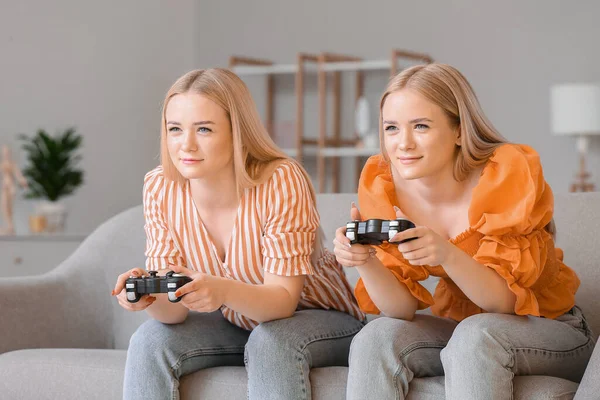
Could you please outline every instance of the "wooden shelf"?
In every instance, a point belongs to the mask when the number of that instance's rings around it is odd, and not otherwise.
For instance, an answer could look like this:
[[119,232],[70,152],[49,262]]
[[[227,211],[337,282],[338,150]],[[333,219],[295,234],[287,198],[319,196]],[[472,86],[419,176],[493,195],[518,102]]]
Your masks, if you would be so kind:
[[[303,156],[320,156],[329,158],[336,157],[367,157],[380,153],[380,148],[367,148],[345,147],[325,147],[320,150],[315,146],[306,147],[303,151]],[[283,151],[292,158],[297,156],[297,148],[284,148]]]
[[380,149],[378,148],[367,148],[345,147],[325,147],[320,150],[320,155],[324,157],[366,157],[374,155],[379,153]]
[[[268,131],[273,135],[275,108],[275,75],[291,75],[295,77],[296,113],[295,147],[282,149],[285,153],[304,164],[303,158],[310,158],[310,163],[316,163],[317,180],[315,186],[318,192],[326,192],[328,184],[326,177],[331,177],[331,186],[334,193],[340,191],[341,171],[340,158],[355,158],[356,177],[360,175],[365,158],[379,153],[379,148],[359,148],[355,146],[359,141],[357,131],[349,138],[342,136],[342,90],[342,72],[349,72],[355,75],[353,95],[355,103],[364,95],[364,78],[366,71],[387,71],[391,77],[399,71],[414,65],[433,62],[432,58],[426,54],[409,51],[393,49],[388,59],[366,60],[353,56],[323,52],[316,54],[298,53],[295,64],[278,64],[268,60],[238,56],[231,56],[228,67],[239,76],[264,76],[266,80],[266,109],[265,124]],[[316,137],[309,138],[305,137],[305,77],[309,74],[316,74],[318,97],[318,131]],[[333,124],[328,124],[328,114]],[[332,101],[327,101],[331,93]]]
[[342,62],[331,62],[323,65],[323,70],[327,72],[348,71],[358,71],[381,70],[389,70],[391,68],[391,64],[390,60],[374,60],[370,61],[362,61],[354,62],[350,61]]
[[[310,146],[312,147],[306,147],[303,151],[303,156],[316,156],[317,154],[317,149],[318,148]],[[298,156],[298,152],[297,148],[282,148],[283,151],[289,156],[295,158]]]
[[[331,62],[323,65],[323,70],[327,72],[362,71],[369,71],[378,70],[389,71],[392,67],[391,60],[381,60],[359,61],[354,62],[350,61],[342,62]],[[233,72],[240,76],[265,75],[275,75],[296,74],[299,69],[297,64],[273,64],[271,65],[243,65],[235,66],[231,68]],[[319,68],[315,65],[308,65],[304,67],[304,72],[317,72]],[[408,66],[408,65],[402,67],[404,68]]]
[[296,74],[298,71],[298,66],[294,64],[272,64],[274,65],[262,66],[245,65],[235,66],[230,69],[239,76],[263,75],[278,74]]

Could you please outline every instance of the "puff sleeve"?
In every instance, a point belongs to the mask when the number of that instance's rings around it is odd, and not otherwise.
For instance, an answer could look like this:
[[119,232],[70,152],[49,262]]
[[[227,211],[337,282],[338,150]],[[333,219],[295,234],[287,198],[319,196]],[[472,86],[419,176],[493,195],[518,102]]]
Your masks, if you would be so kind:
[[[548,297],[543,293],[551,282],[563,281],[561,285],[553,285],[554,297],[566,300],[566,303],[574,303],[574,294],[578,285],[578,279],[556,256],[553,238],[546,228],[552,219],[554,202],[552,191],[544,179],[539,156],[532,148],[522,145],[507,145],[498,148],[484,169],[479,183],[473,192],[469,216],[470,227],[483,235],[474,259],[480,263],[496,271],[506,282],[511,291],[516,295],[515,314],[522,315],[547,316],[543,309],[556,308],[548,304],[542,304]],[[540,285],[541,280],[549,284]]]

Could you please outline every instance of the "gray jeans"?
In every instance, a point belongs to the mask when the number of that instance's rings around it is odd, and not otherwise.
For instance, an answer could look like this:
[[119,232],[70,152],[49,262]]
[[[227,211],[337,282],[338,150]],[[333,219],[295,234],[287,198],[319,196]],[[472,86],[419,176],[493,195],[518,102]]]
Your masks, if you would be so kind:
[[403,399],[408,395],[410,381],[415,377],[445,376],[446,400],[513,399],[512,383],[514,375],[546,375],[564,378],[576,382],[580,381],[593,350],[594,342],[584,317],[579,308],[575,308],[555,320],[543,318],[498,314],[480,314],[469,317],[459,323],[449,319],[419,314],[411,321],[382,317],[370,322],[353,340],[350,352],[350,364],[346,399]]
[[349,315],[338,311],[314,310],[303,310],[295,313],[293,317],[261,324],[251,332],[238,328],[226,320],[219,311],[207,314],[191,313],[183,324],[167,325],[153,320],[145,321],[132,336],[127,355],[124,383],[124,399],[178,399],[179,378],[202,369],[220,366],[246,366],[248,377],[248,395],[250,399],[311,399],[311,389],[309,378],[310,367],[347,366],[349,349],[353,336],[365,325]]

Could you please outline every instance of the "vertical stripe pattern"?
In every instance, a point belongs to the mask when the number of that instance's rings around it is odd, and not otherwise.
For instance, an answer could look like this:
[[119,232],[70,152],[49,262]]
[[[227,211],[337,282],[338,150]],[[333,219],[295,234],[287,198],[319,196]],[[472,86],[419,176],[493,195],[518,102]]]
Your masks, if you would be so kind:
[[[157,167],[146,175],[144,183],[144,200],[145,228],[147,238],[146,253],[146,269],[153,270],[168,268],[169,263],[186,266],[191,269],[252,284],[263,284],[265,271],[282,276],[306,275],[306,281],[299,303],[299,308],[318,308],[339,310],[362,320],[364,315],[358,306],[342,269],[331,253],[324,251],[318,259],[311,258],[319,225],[319,214],[311,200],[310,189],[303,174],[295,163],[286,160],[274,172],[272,177],[261,185],[246,190],[241,199],[229,246],[226,252],[225,262],[221,262],[194,205],[188,183],[182,186],[165,180],[162,167]],[[258,326],[256,322],[226,307],[222,307],[223,316],[233,324],[248,330]]]

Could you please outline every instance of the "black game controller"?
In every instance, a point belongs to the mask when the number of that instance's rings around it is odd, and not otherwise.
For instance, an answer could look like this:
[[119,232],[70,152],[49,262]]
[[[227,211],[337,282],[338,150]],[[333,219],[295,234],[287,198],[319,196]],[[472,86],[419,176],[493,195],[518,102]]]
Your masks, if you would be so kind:
[[[405,219],[388,220],[376,219],[370,219],[366,221],[356,221],[348,222],[346,226],[346,236],[352,244],[359,243],[357,244],[380,245],[384,242],[390,242],[393,237],[398,233],[415,227],[414,223]],[[416,239],[410,238],[399,242],[402,243]]]
[[181,297],[175,296],[176,290],[192,280],[192,279],[184,275],[176,274],[172,271],[167,272],[166,276],[157,276],[157,271],[149,271],[150,276],[136,277],[131,277],[126,280],[125,288],[128,302],[135,303],[139,301],[143,295],[155,293],[167,293],[169,301],[173,303],[181,301]]

